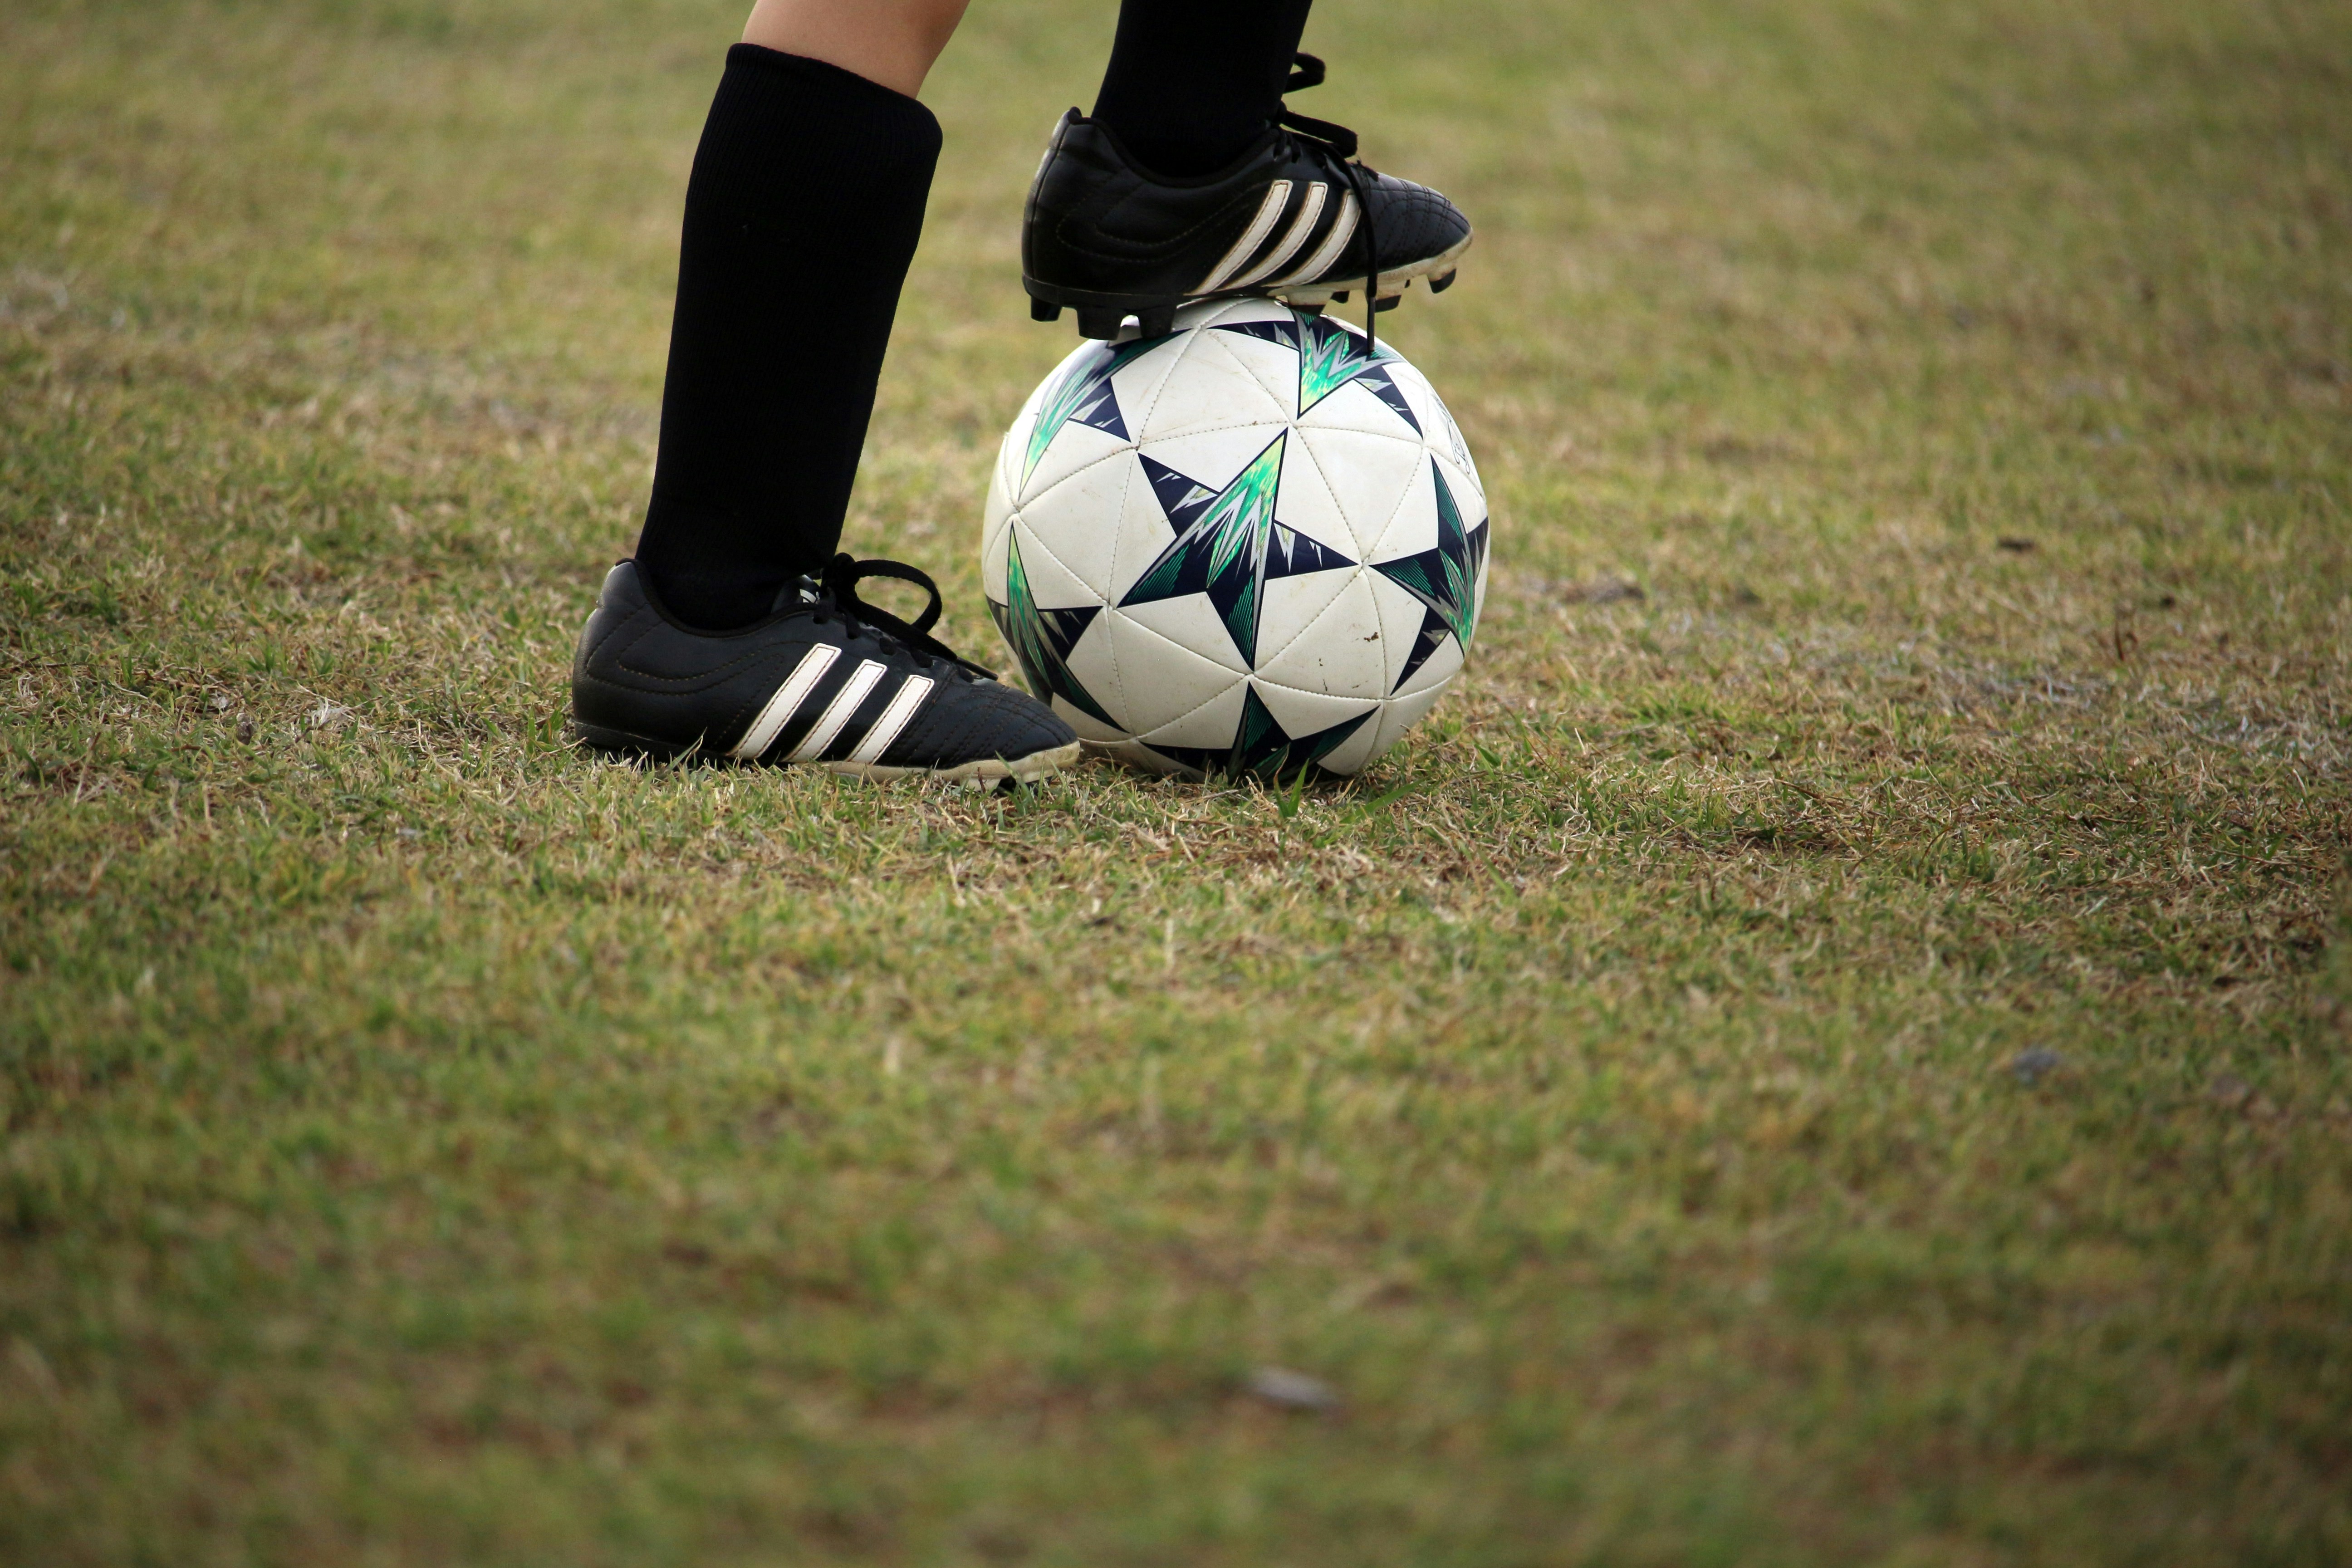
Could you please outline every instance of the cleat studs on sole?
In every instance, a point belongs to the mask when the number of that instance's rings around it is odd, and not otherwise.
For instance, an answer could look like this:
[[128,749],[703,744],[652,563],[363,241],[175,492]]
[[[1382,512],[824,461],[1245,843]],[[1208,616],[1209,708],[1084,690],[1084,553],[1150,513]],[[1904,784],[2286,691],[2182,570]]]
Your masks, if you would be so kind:
[[1430,278],[1427,285],[1430,291],[1433,294],[1443,293],[1454,284],[1457,275],[1457,270],[1450,269],[1441,276]]
[[1339,303],[1343,304],[1349,302],[1350,296],[1350,290],[1335,290],[1328,296],[1328,302]]
[[1051,301],[1033,297],[1031,300],[1031,317],[1033,321],[1050,322],[1057,321],[1062,314],[1063,307]]
[[1176,308],[1173,304],[1144,310],[1139,316],[1139,337],[1148,340],[1170,335],[1173,331]]
[[1079,331],[1083,337],[1106,341],[1114,340],[1121,335],[1128,313],[1114,308],[1089,308],[1081,306],[1076,311]]
[[1402,302],[1402,295],[1391,295],[1380,298],[1373,301],[1373,309],[1380,313],[1395,310]]

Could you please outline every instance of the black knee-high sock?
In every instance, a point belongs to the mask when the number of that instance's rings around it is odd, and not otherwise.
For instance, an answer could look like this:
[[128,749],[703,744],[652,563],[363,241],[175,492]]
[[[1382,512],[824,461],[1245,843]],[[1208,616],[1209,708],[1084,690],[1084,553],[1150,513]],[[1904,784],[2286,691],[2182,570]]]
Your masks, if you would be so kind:
[[1272,124],[1281,107],[1281,89],[1304,31],[1311,0],[1122,0],[1113,49],[1091,117],[1105,123],[1134,156],[1153,173],[1183,177],[1209,174],[1237,157]]
[[918,239],[941,137],[935,117],[918,101],[836,67],[748,45],[732,47],[694,161],[686,203],[677,291],[652,494],[637,550],[637,563],[670,611],[689,625],[721,629],[759,618],[788,579],[814,570],[836,550],[901,285]]

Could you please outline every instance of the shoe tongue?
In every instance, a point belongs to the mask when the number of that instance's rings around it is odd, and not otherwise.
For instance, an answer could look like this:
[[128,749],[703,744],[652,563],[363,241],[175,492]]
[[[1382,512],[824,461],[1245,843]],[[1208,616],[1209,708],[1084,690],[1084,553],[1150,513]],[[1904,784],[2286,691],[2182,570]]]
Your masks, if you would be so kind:
[[772,616],[815,602],[819,589],[814,579],[804,576],[789,580],[781,587],[771,605],[769,614]]

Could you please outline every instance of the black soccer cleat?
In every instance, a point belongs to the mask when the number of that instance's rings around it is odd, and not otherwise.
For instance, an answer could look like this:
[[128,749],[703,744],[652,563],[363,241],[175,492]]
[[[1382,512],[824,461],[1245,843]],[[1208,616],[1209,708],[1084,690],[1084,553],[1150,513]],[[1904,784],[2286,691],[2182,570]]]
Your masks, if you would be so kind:
[[[1073,308],[1084,336],[1115,339],[1130,315],[1147,339],[1168,332],[1177,306],[1192,300],[1234,295],[1271,296],[1311,310],[1362,288],[1387,309],[1414,279],[1424,279],[1433,293],[1448,288],[1471,236],[1469,222],[1444,196],[1423,186],[1377,173],[1354,159],[1358,139],[1347,129],[1286,111],[1264,141],[1224,171],[1195,180],[1170,180],[1138,168],[1108,129],[1071,110],[1057,125],[1028,195],[1023,237],[1024,282],[1036,320],[1051,321]],[[1322,61],[1302,54],[1286,89],[1312,87],[1324,79]]]
[[[584,745],[614,754],[662,757],[698,754],[746,763],[800,763],[869,778],[1036,779],[1076,760],[1081,749],[1073,731],[1043,704],[956,655],[928,634],[940,614],[941,597],[928,575],[896,562],[857,562],[843,553],[816,578],[788,584],[769,618],[739,631],[709,633],[679,626],[652,597],[633,560],[614,566],[578,646],[572,680],[573,732]],[[910,624],[862,602],[855,585],[869,575],[916,583],[931,595],[926,612]]]

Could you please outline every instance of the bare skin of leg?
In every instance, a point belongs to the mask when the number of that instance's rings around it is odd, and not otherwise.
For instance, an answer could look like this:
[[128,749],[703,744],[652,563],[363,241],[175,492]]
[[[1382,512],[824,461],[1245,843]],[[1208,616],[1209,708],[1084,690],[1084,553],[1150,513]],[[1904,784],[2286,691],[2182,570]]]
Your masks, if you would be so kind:
[[742,36],[744,42],[837,66],[908,97],[917,96],[929,71],[958,26],[969,0],[757,0]]

